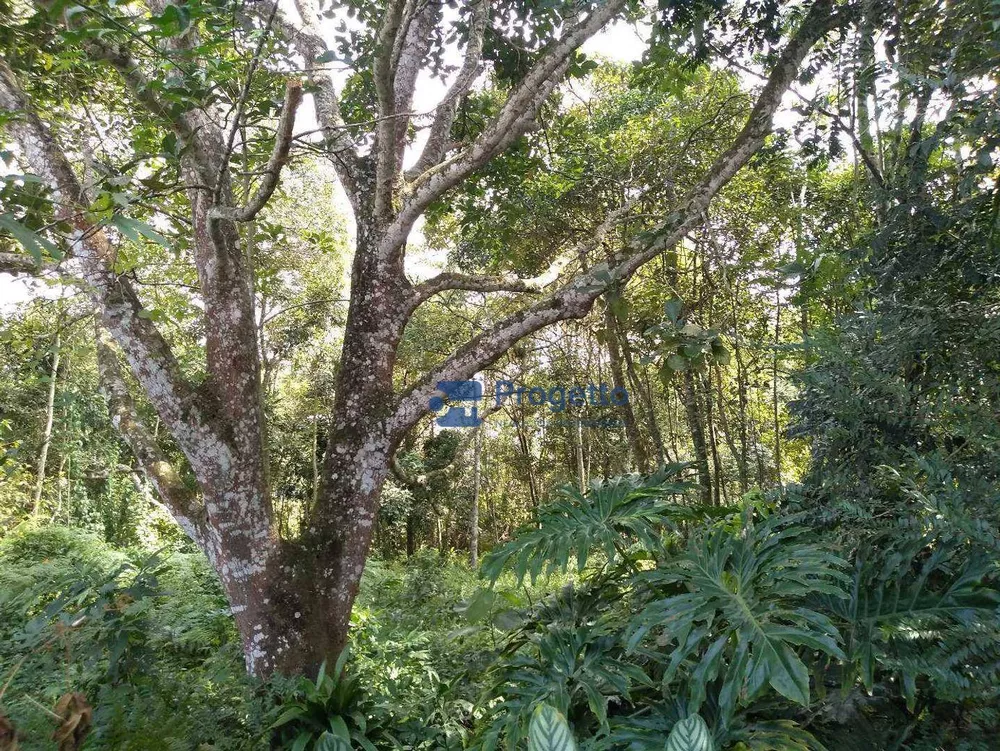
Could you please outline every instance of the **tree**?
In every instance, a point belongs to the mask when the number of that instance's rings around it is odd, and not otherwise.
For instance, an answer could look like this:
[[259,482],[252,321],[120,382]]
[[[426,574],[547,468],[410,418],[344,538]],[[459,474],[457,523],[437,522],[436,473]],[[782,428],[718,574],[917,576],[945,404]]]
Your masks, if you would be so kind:
[[[425,210],[522,137],[577,58],[578,47],[626,10],[626,0],[560,6],[540,13],[481,0],[467,7],[453,29],[437,4],[392,0],[385,6],[361,2],[349,6],[364,27],[329,48],[320,28],[321,9],[311,0],[297,0],[298,20],[267,3],[231,23],[232,7],[150,1],[147,8],[42,6],[18,22],[6,46],[15,53],[0,63],[0,118],[24,165],[48,189],[49,235],[61,235],[62,272],[88,293],[101,321],[188,466],[176,468],[140,417],[109,341],[100,337],[101,371],[116,425],[164,502],[218,571],[239,628],[250,673],[310,671],[344,647],[351,608],[372,539],[379,496],[397,446],[425,413],[440,381],[466,379],[493,363],[520,339],[553,323],[585,316],[597,298],[695,229],[714,196],[766,142],[774,112],[813,45],[850,16],[826,0],[811,5],[781,50],[743,128],[709,168],[655,224],[622,245],[608,261],[580,273],[568,274],[564,257],[540,280],[442,273],[416,285],[403,272],[407,238]],[[242,229],[266,209],[293,152],[295,115],[305,93],[311,93],[323,139],[308,146],[329,156],[354,212],[356,231],[350,300],[319,491],[293,540],[278,537],[270,494],[253,269]],[[198,384],[186,373],[130,280],[116,265],[124,242],[161,237],[151,226],[126,215],[153,203],[149,217],[183,215],[175,241],[194,264],[204,324],[204,376]],[[393,386],[395,356],[409,318],[429,298],[449,290],[540,294],[535,300],[452,352],[402,394]],[[154,146],[167,165],[152,180],[126,173],[142,189],[131,190],[89,156],[98,137],[75,121],[67,90],[107,111],[133,130],[122,149],[139,163]],[[442,67],[441,36],[458,31],[464,38],[464,58],[446,96],[430,115],[427,139],[413,167],[403,170],[403,156],[418,118],[412,109],[417,76]],[[485,125],[463,143],[451,141],[461,100],[468,95],[484,59],[494,62],[499,85],[510,90]],[[635,204],[630,200],[600,219],[587,242],[591,247],[628,220]],[[325,65],[348,57],[351,75],[340,92]],[[39,72],[55,59],[67,87],[55,92]],[[6,253],[4,268],[21,272],[32,265],[24,255]],[[113,70],[116,97],[92,86]],[[249,55],[247,62],[231,48],[230,38]],[[75,169],[75,154],[85,154],[83,172]],[[283,85],[280,112],[271,100]],[[526,34],[533,49],[516,49]],[[511,39],[501,30],[515,20]]]

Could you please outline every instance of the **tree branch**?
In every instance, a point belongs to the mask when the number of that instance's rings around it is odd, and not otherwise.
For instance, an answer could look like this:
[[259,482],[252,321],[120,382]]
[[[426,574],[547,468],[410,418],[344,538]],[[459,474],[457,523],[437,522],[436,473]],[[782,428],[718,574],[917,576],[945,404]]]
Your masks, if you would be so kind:
[[0,251],[0,272],[15,275],[21,275],[38,276],[44,271],[54,267],[50,264],[44,263],[41,265],[31,256],[11,251]]
[[81,185],[51,132],[29,105],[10,68],[0,59],[0,111],[12,115],[4,127],[20,146],[30,169],[53,190],[57,208],[56,216],[73,227],[73,254],[79,261],[81,275],[106,327],[121,347],[135,376],[139,380],[161,418],[177,439],[196,473],[206,476],[219,472],[229,458],[229,448],[215,431],[195,391],[183,376],[169,345],[144,312],[140,301],[128,279],[115,273],[113,267],[116,252],[103,228],[93,224],[75,207],[89,203]]
[[589,233],[587,239],[577,244],[571,249],[557,258],[546,271],[536,277],[525,279],[509,276],[469,275],[459,273],[443,272],[414,287],[412,300],[407,311],[407,315],[432,296],[441,292],[455,289],[482,292],[539,292],[556,281],[572,260],[580,258],[598,246],[612,229],[626,219],[637,203],[644,197],[644,192],[611,211],[600,224]]
[[478,431],[481,430],[487,419],[503,407],[494,403],[479,415],[481,422],[475,429],[466,433],[461,439],[455,450],[454,456],[451,462],[442,467],[430,470],[420,475],[413,476],[405,469],[399,461],[397,453],[393,452],[390,464],[390,470],[395,478],[408,487],[426,487],[431,480],[448,472],[465,451]]
[[396,100],[394,82],[394,72],[398,38],[406,35],[405,29],[401,34],[400,30],[411,3],[421,0],[391,0],[384,15],[383,22],[377,33],[373,75],[378,103],[378,121],[376,126],[374,152],[375,162],[375,190],[373,204],[375,216],[385,216],[391,211],[393,181],[396,170],[395,150],[396,136]]
[[698,223],[714,197],[760,148],[770,132],[773,117],[785,92],[793,82],[807,53],[824,34],[847,20],[846,16],[833,13],[831,0],[818,0],[812,7],[778,59],[745,125],[728,149],[718,157],[705,175],[656,227],[635,237],[610,263],[599,264],[533,305],[511,316],[458,349],[402,397],[385,427],[389,436],[398,436],[410,428],[427,409],[428,401],[437,391],[437,382],[466,379],[493,363],[521,338],[558,321],[585,316],[597,298],[610,286],[624,282],[641,266],[681,240]]
[[306,79],[312,91],[317,120],[323,130],[326,140],[327,152],[331,157],[341,183],[353,207],[358,208],[358,162],[352,138],[341,116],[339,99],[332,77],[319,59],[329,51],[318,23],[319,9],[316,0],[295,0],[295,6],[301,20],[300,28],[293,23],[279,10],[276,16],[276,21],[284,36],[299,47],[304,57]]
[[112,424],[129,446],[145,476],[149,479],[166,508],[190,537],[200,545],[204,539],[206,519],[205,511],[196,494],[187,487],[177,471],[165,457],[139,416],[120,369],[118,358],[108,335],[99,325],[95,326],[99,389],[107,404]]
[[214,202],[218,203],[223,191],[225,173],[228,169],[234,148],[236,136],[240,129],[242,123],[247,101],[250,95],[254,74],[259,64],[263,50],[272,28],[279,7],[276,2],[267,18],[264,29],[251,56],[244,83],[234,110],[230,110],[233,114],[233,119],[226,142],[225,149],[219,160],[218,172],[212,184]]
[[461,290],[488,293],[489,292],[538,292],[542,287],[533,279],[521,279],[511,275],[507,276],[473,275],[451,272],[443,272],[415,286],[414,290],[417,304],[438,293],[450,290]]
[[416,164],[406,174],[406,180],[413,180],[428,170],[443,159],[449,142],[450,133],[458,108],[459,103],[479,74],[484,36],[490,13],[490,0],[470,0],[474,6],[470,23],[469,36],[463,63],[456,79],[435,111],[434,118],[427,141]]
[[[214,162],[205,151],[199,131],[204,124],[192,111],[177,113],[171,104],[160,99],[150,81],[143,73],[137,60],[121,45],[103,39],[91,38],[84,43],[83,48],[91,59],[106,62],[118,72],[127,87],[146,110],[166,123],[183,144],[191,145],[196,151],[196,158],[191,161],[197,166],[199,182],[213,186],[216,176],[211,168]],[[67,20],[67,28],[73,28]]]
[[386,234],[381,253],[387,257],[402,244],[416,220],[431,203],[510,145],[525,132],[567,69],[573,52],[588,39],[602,29],[625,5],[625,0],[608,0],[604,5],[597,8],[581,22],[570,28],[566,35],[554,44],[544,53],[514,90],[493,120],[477,138],[457,155],[428,169],[414,180],[409,187],[409,197]]
[[394,91],[394,113],[395,149],[392,180],[393,188],[398,184],[404,156],[416,83],[422,63],[428,52],[433,38],[433,30],[440,19],[443,4],[434,0],[415,0],[423,4],[414,13],[400,37],[403,41],[395,63],[393,87]]
[[277,186],[281,170],[287,163],[293,138],[292,136],[296,112],[302,98],[301,82],[293,79],[287,83],[283,109],[279,122],[271,155],[263,172],[264,177],[250,201],[243,207],[227,207],[215,206],[210,213],[212,219],[223,219],[238,222],[251,221],[267,203]]

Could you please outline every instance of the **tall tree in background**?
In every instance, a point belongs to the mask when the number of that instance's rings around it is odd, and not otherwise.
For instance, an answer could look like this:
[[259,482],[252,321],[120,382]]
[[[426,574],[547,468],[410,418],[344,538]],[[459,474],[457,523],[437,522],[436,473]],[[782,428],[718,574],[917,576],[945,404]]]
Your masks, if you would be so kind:
[[[405,0],[350,5],[362,27],[328,43],[321,30],[322,10],[310,0],[296,1],[298,19],[265,2],[232,23],[234,6],[150,1],[147,7],[42,5],[12,19],[0,68],[0,119],[24,167],[43,182],[50,220],[47,265],[66,255],[61,271],[84,290],[187,466],[176,466],[141,419],[109,342],[100,337],[101,373],[115,423],[163,501],[217,569],[237,620],[250,673],[307,671],[341,650],[373,533],[379,496],[397,446],[424,414],[440,380],[466,379],[493,363],[520,339],[556,322],[585,316],[597,298],[697,227],[714,196],[764,144],[776,109],[812,47],[847,16],[825,0],[787,21],[795,28],[780,51],[744,127],[663,217],[621,246],[608,261],[581,272],[570,270],[581,249],[568,249],[550,272],[534,280],[444,273],[414,285],[403,272],[407,238],[425,210],[522,137],[573,65],[580,45],[626,11],[626,0],[562,5],[542,11],[479,0],[464,8],[457,23],[444,18],[442,5]],[[271,501],[251,239],[245,227],[267,208],[296,144],[294,117],[305,93],[311,93],[323,138],[307,145],[329,156],[353,210],[356,230],[351,289],[335,398],[316,501],[307,507],[296,539],[279,538]],[[118,262],[123,240],[159,234],[125,214],[145,207],[149,217],[172,216],[179,231],[174,242],[195,267],[204,329],[204,374],[187,374]],[[427,300],[449,290],[540,294],[536,299],[446,356],[409,389],[399,394],[393,380],[397,349],[411,315]],[[445,36],[456,34],[464,40],[464,57],[443,101],[419,122],[413,110],[416,81],[421,71],[441,72]],[[456,117],[484,62],[492,62],[505,95],[482,128],[456,133]],[[92,157],[94,146],[113,128],[123,128],[131,172],[109,176]],[[628,200],[595,223],[588,244],[592,248],[629,219],[636,202]],[[418,124],[429,132],[412,168],[403,170],[404,155]],[[351,74],[339,92],[326,64],[347,57]],[[25,271],[34,265],[23,253],[3,253],[3,269]],[[102,94],[93,81],[116,73],[113,95]],[[58,69],[62,89],[54,91],[43,71]],[[668,30],[678,14],[671,8],[660,20]],[[107,119],[98,128],[92,109]]]

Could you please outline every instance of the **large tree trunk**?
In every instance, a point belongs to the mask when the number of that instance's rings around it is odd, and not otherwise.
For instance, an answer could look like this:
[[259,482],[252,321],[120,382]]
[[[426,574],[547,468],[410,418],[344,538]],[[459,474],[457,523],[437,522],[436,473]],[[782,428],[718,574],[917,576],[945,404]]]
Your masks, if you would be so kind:
[[373,223],[359,222],[356,254],[352,271],[351,298],[332,419],[323,463],[321,487],[316,504],[306,512],[298,540],[284,543],[275,563],[282,572],[257,596],[266,600],[264,632],[274,632],[274,638],[259,639],[272,667],[288,673],[311,672],[325,659],[334,659],[345,645],[350,615],[374,533],[380,494],[401,435],[390,438],[385,432],[385,420],[395,399],[392,380],[396,352],[405,322],[405,305],[411,290],[402,273],[402,252],[393,253],[389,258],[374,251],[382,243],[382,231]]

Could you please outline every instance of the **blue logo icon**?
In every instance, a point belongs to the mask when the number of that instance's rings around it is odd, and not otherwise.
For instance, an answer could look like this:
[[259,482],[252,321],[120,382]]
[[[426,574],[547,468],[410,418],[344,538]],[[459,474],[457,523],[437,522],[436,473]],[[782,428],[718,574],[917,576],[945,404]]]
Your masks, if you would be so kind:
[[[437,412],[446,406],[446,402],[471,402],[475,405],[482,399],[483,391],[481,383],[471,380],[463,381],[441,381],[437,383],[437,389],[444,392],[444,397],[434,396],[429,399],[428,405],[430,410]],[[476,427],[482,423],[482,419],[478,415],[478,406],[466,406],[448,404],[448,410],[444,415],[437,418],[436,424],[442,427],[457,428]]]

